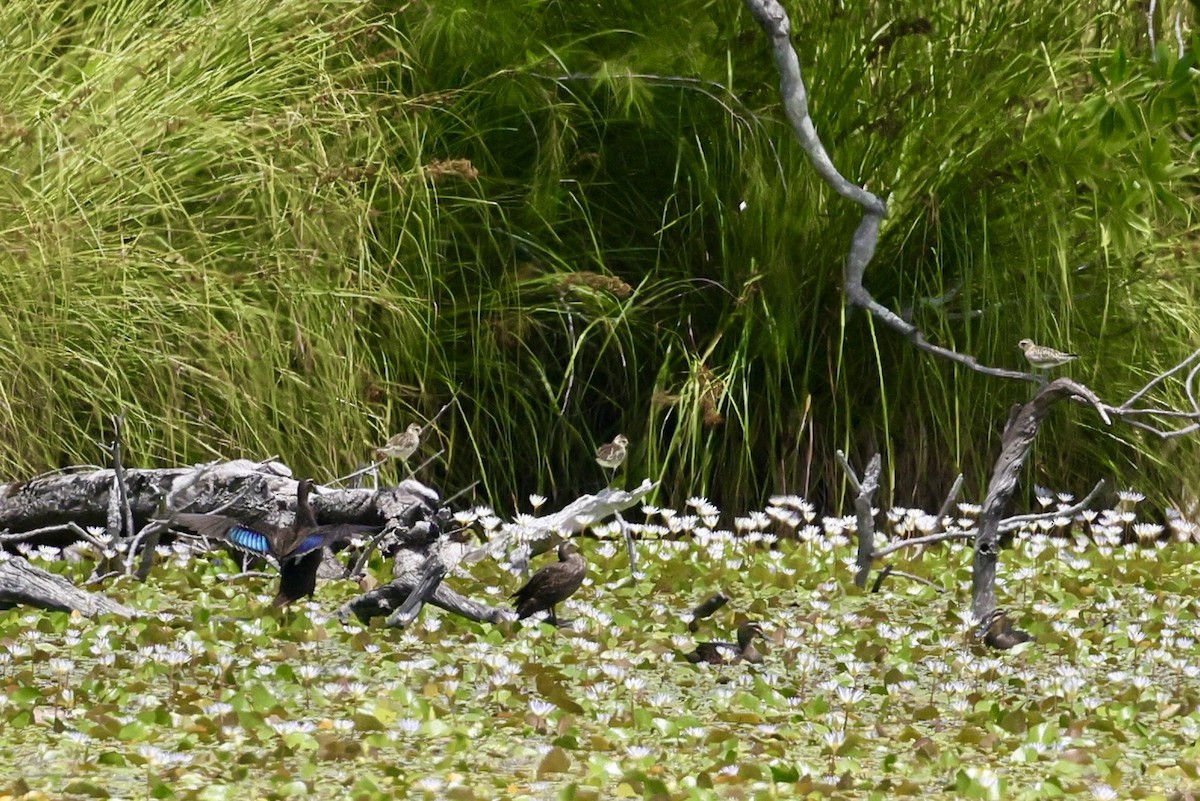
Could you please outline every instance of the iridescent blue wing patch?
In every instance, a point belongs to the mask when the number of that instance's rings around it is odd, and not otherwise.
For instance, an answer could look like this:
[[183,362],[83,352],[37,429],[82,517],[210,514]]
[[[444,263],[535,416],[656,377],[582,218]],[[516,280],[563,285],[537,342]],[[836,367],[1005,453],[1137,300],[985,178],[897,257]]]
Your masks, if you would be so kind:
[[259,532],[235,523],[227,532],[226,537],[231,544],[255,553],[264,554],[269,554],[271,550],[270,543],[267,537]]
[[297,558],[320,548],[325,544],[326,538],[325,534],[321,533],[314,533],[309,535],[287,556],[290,558]]

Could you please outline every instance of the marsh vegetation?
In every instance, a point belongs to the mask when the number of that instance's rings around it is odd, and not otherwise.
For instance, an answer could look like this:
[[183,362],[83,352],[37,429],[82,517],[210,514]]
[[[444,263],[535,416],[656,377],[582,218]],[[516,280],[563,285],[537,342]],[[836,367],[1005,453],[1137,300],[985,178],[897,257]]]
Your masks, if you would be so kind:
[[[228,581],[230,562],[172,551],[144,584],[121,578],[104,589],[141,613],[132,623],[8,609],[0,620],[0,793],[201,799],[348,794],[355,798],[684,797],[1164,797],[1200,777],[1195,531],[1179,516],[1164,530],[1157,510],[1195,498],[1197,439],[1160,443],[1066,407],[1040,434],[1017,499],[1036,506],[1035,485],[1078,494],[1103,477],[1151,496],[1139,518],[1136,492],[1021,533],[1000,560],[1000,601],[1035,640],[1000,653],[983,649],[968,618],[970,547],[953,541],[905,558],[903,570],[933,586],[893,577],[879,594],[855,590],[845,483],[834,455],[885,456],[879,499],[893,539],[919,532],[948,487],[963,472],[967,499],[982,496],[1009,408],[1030,391],[923,355],[843,304],[840,266],[859,214],[814,176],[780,114],[775,71],[758,30],[739,4],[456,2],[382,5],[364,0],[11,0],[0,5],[0,474],[13,480],[104,458],[96,448],[112,415],[125,414],[126,462],[155,467],[269,454],[320,482],[350,473],[415,420],[428,426],[401,468],[450,491],[481,482],[463,508],[485,502],[512,519],[535,491],[559,503],[608,479],[593,459],[598,445],[628,435],[620,478],[654,478],[659,494],[637,520],[636,581],[616,530],[600,524],[583,541],[589,578],[559,610],[573,627],[473,623],[427,610],[405,631],[334,621],[327,614],[352,587],[331,582],[287,614],[268,611],[273,579]],[[867,280],[876,296],[935,340],[991,364],[1021,367],[1023,338],[1079,355],[1066,372],[1118,398],[1183,358],[1200,338],[1195,264],[1197,89],[1191,7],[1154,4],[1150,43],[1146,15],[1087,0],[980,5],[960,0],[790,7],[815,119],[835,161],[850,180],[887,197],[889,212]],[[728,640],[747,621],[761,626],[762,664],[692,665],[686,658],[699,640]],[[522,581],[486,562],[450,576],[504,600]],[[718,590],[732,599],[693,635],[681,615]],[[79,581],[92,567],[35,549],[37,563]],[[977,509],[965,504],[954,524],[969,532]]]
[[[1005,554],[998,582],[1017,622],[1037,638],[1006,652],[983,648],[964,612],[970,587],[971,545],[947,542],[901,563],[933,587],[892,578],[880,594],[854,590],[853,519],[821,517],[803,498],[787,497],[731,521],[702,498],[678,510],[647,507],[635,527],[641,573],[634,583],[616,525],[601,526],[581,542],[590,566],[583,588],[558,610],[574,624],[563,630],[531,620],[499,626],[472,623],[428,608],[408,630],[341,624],[326,612],[359,590],[347,581],[322,584],[315,599],[296,604],[290,617],[270,609],[274,577],[225,578],[239,569],[223,555],[200,560],[182,549],[146,584],[123,582],[111,588],[146,615],[135,622],[102,622],[17,610],[0,614],[0,764],[19,767],[23,785],[57,795],[217,799],[309,795],[452,798],[771,798],[806,792],[833,799],[917,795],[935,798],[1165,797],[1168,790],[1197,786],[1200,688],[1194,656],[1200,621],[1194,590],[1200,575],[1192,529],[1136,522],[1136,494],[1127,494],[1119,507],[1025,530]],[[762,664],[692,665],[686,658],[698,640],[729,640],[740,620],[760,624]],[[523,581],[487,562],[446,579],[467,593],[484,590],[497,604]],[[934,520],[920,510],[896,509],[886,515],[889,541],[920,535]],[[718,589],[732,600],[689,633],[686,611]],[[57,571],[87,571],[45,551],[32,556]],[[956,509],[953,528],[970,532],[977,508]],[[1045,509],[1067,501],[1046,496]]]
[[[380,6],[367,2],[20,2],[1,8],[0,109],[6,160],[0,179],[0,351],[10,378],[0,385],[0,474],[19,477],[53,466],[92,462],[109,415],[127,411],[130,452],[147,465],[277,454],[302,475],[345,475],[394,434],[458,397],[460,409],[428,434],[430,452],[446,451],[422,478],[456,489],[482,478],[481,497],[508,509],[530,491],[568,496],[595,480],[590,453],[617,433],[627,433],[638,472],[662,480],[664,503],[702,492],[732,508],[753,508],[771,491],[796,491],[836,509],[845,489],[832,454],[886,455],[882,501],[935,505],[959,471],[978,497],[995,452],[999,420],[1027,391],[938,362],[841,309],[840,268],[857,211],[824,189],[778,115],[777,78],[760,34],[741,6],[645,8],[633,2],[535,12],[523,2]],[[792,10],[818,126],[842,172],[888,198],[890,212],[868,280],[879,299],[916,321],[931,338],[990,363],[1020,367],[1022,337],[1082,354],[1071,374],[1118,397],[1185,354],[1196,337],[1192,144],[1197,96],[1186,13],[1182,56],[1170,35],[1149,50],[1143,15],[1112,15],[1094,3],[977,5],[954,0]],[[1196,457],[1191,441],[1161,447],[1064,413],[1042,439],[1030,477],[1044,486],[1081,491],[1103,473],[1165,501],[1191,498],[1190,478],[1175,466]]]

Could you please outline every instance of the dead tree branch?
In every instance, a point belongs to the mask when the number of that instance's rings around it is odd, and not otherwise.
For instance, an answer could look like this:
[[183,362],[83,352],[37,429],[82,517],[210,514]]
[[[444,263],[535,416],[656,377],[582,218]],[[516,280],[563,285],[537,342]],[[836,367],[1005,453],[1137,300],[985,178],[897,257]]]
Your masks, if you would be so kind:
[[972,584],[972,612],[979,621],[990,617],[997,607],[995,592],[995,575],[1000,545],[1000,526],[1004,512],[1018,484],[1019,474],[1029,453],[1038,430],[1054,403],[1076,396],[1097,407],[1101,406],[1099,399],[1087,388],[1067,378],[1059,378],[1047,384],[1013,416],[1002,437],[1001,452],[996,462],[983,505],[978,532],[976,536]]
[[[1105,480],[1100,480],[1085,497],[1073,505],[1049,512],[1021,515],[1006,518],[999,523],[999,533],[1005,533],[1018,529],[1029,524],[1076,514],[1089,507],[1106,485]],[[977,535],[977,531],[961,531],[938,532],[896,542],[874,552],[874,558],[879,559],[906,548],[931,544],[957,539],[974,539]]]
[[837,193],[859,205],[864,211],[863,217],[853,236],[845,265],[843,289],[848,304],[862,308],[886,326],[912,342],[918,348],[955,362],[981,374],[1026,381],[1039,381],[1040,377],[1024,372],[985,366],[971,356],[928,342],[918,328],[874,299],[862,280],[877,246],[880,226],[887,213],[886,203],[874,194],[850,182],[837,170],[822,143],[808,109],[807,94],[798,57],[791,43],[789,17],[778,0],[745,0],[746,6],[770,39],[774,59],[780,75],[780,92],[786,114],[814,169]]
[[854,580],[857,587],[865,588],[873,558],[875,530],[872,503],[874,495],[878,489],[882,463],[880,454],[876,454],[869,463],[861,480],[855,474],[844,453],[838,449],[836,457],[847,477],[855,494],[854,504],[856,512],[858,546],[856,575]]
[[1000,523],[999,529],[1000,533],[1016,530],[1024,526],[1044,520],[1052,520],[1060,517],[1074,515],[1089,507],[1107,484],[1102,478],[1086,496],[1073,505],[1052,511],[1032,514],[1019,515],[1007,518]]
[[[1148,383],[1119,408],[1103,404],[1091,390],[1064,378],[1047,384],[1041,375],[981,365],[975,358],[928,342],[918,328],[875,300],[864,284],[864,275],[874,256],[881,224],[888,212],[885,202],[872,193],[851,183],[838,172],[821,142],[808,108],[808,100],[799,61],[791,42],[790,21],[779,0],[744,0],[746,6],[769,38],[775,63],[780,76],[780,93],[786,115],[814,170],[841,196],[856,203],[864,212],[852,238],[844,267],[843,289],[847,304],[860,307],[884,325],[909,340],[916,347],[984,375],[1039,383],[1039,391],[1009,423],[985,501],[981,526],[977,535],[973,599],[975,616],[982,620],[995,610],[994,577],[1002,516],[1040,423],[1052,402],[1068,398],[1091,405],[1104,422],[1111,425],[1113,417],[1163,438],[1181,436],[1200,429],[1200,406],[1195,385],[1200,372],[1200,350]],[[1134,406],[1147,394],[1186,369],[1181,385],[1191,410]],[[1173,429],[1161,428],[1140,417],[1163,418],[1179,425]],[[863,557],[873,552],[861,550],[864,541],[860,534],[859,577],[863,576]],[[911,540],[900,547],[917,543]]]

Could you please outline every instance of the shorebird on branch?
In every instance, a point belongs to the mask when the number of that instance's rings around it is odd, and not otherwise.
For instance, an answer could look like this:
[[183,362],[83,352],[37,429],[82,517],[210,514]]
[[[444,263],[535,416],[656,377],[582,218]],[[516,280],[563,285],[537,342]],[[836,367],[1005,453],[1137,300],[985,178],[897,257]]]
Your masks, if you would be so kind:
[[1047,346],[1038,345],[1030,339],[1023,339],[1017,344],[1023,351],[1026,358],[1034,368],[1045,370],[1063,365],[1078,358],[1077,354],[1063,352]]

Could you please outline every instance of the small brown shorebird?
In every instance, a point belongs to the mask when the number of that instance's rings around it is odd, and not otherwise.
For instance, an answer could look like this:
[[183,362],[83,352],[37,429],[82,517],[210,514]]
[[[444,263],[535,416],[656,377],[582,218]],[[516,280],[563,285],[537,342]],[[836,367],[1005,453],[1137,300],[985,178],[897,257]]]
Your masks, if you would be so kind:
[[742,661],[757,664],[763,662],[763,657],[753,644],[754,638],[764,635],[758,623],[746,622],[739,626],[737,632],[737,643],[719,642],[701,642],[694,651],[684,656],[688,661],[694,663],[703,662],[716,665],[736,664]]
[[1023,351],[1026,358],[1035,369],[1048,369],[1063,365],[1078,358],[1077,354],[1062,352],[1047,346],[1041,346],[1028,339],[1023,339],[1017,344]]
[[540,611],[549,611],[548,622],[555,626],[559,626],[554,607],[575,593],[580,587],[586,575],[587,564],[575,542],[568,541],[558,545],[559,562],[546,565],[534,574],[527,583],[510,596],[516,600],[515,609],[519,618],[523,619]]
[[602,467],[608,470],[612,470],[615,478],[615,472],[625,460],[627,456],[627,448],[629,441],[625,435],[619,433],[611,443],[606,443],[598,448],[595,455],[597,463]]
[[420,445],[420,438],[423,428],[420,423],[411,423],[404,432],[394,435],[380,448],[375,451],[378,459],[394,458],[406,462],[416,451]]

